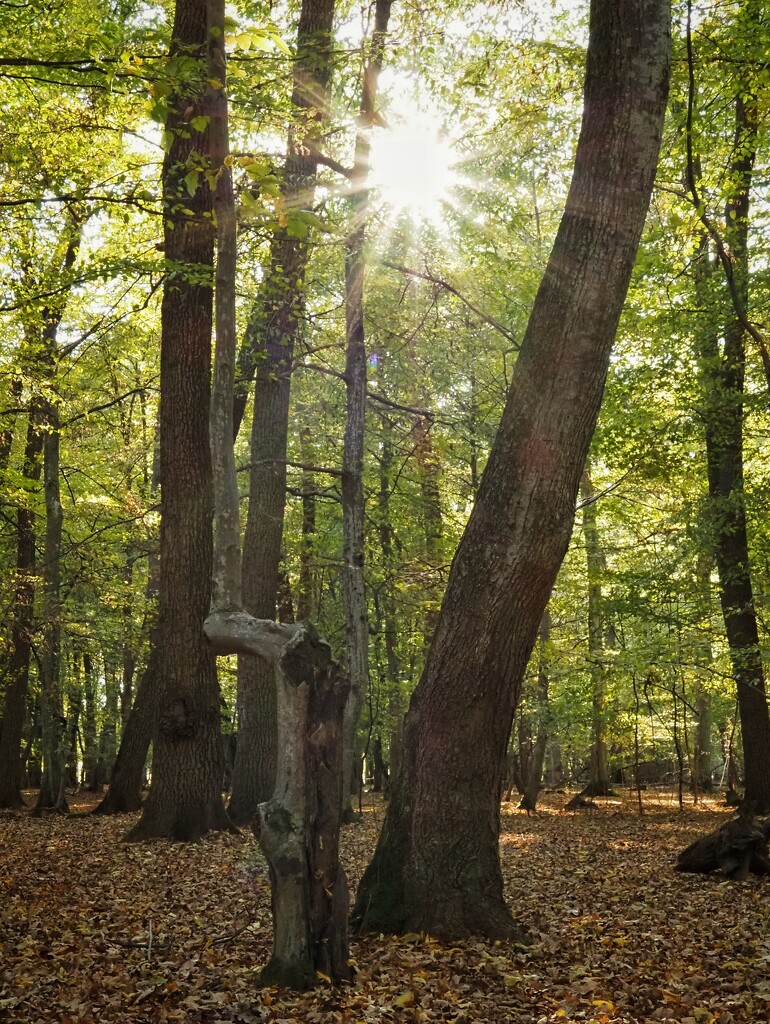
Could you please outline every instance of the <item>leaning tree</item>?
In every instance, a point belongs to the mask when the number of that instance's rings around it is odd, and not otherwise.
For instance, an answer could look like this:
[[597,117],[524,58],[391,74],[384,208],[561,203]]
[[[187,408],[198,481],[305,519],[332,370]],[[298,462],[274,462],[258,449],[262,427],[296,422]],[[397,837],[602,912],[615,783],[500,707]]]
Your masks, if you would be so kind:
[[474,933],[508,937],[517,931],[504,899],[498,851],[500,788],[506,743],[522,679],[550,593],[570,539],[580,478],[601,403],[610,354],[644,223],[655,174],[667,96],[670,43],[670,0],[592,0],[582,123],[568,201],[527,328],[497,434],[471,516],[455,557],[432,646],[406,719],[403,760],[378,846],[357,893],[355,916],[365,929],[389,931],[422,930],[448,938]]

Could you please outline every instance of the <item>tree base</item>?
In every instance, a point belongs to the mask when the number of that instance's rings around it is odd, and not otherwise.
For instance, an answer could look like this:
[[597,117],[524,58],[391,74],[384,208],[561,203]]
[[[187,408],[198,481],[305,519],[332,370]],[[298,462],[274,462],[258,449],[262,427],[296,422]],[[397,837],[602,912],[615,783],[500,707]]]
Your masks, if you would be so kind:
[[139,842],[159,840],[168,840],[184,842],[197,842],[206,832],[221,831],[239,835],[239,831],[232,822],[222,806],[214,808],[179,808],[169,811],[148,812],[145,804],[145,813],[140,820],[124,837],[124,842]]
[[614,797],[616,794],[609,784],[605,784],[592,781],[587,784],[581,791],[580,795],[584,797]]
[[112,792],[109,789],[100,802],[90,813],[93,815],[104,816],[128,813],[132,813],[141,810],[142,806],[142,800],[140,796],[130,796],[126,794]]
[[318,983],[316,972],[308,969],[307,964],[302,962],[285,961],[273,956],[259,976],[259,985],[266,987],[276,986],[289,988],[298,991],[305,991],[315,987]]

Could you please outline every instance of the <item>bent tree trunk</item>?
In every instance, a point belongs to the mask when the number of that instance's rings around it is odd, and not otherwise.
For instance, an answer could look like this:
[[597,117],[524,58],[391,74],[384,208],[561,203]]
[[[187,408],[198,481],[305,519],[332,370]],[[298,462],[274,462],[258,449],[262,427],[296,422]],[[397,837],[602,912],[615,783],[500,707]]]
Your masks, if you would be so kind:
[[640,238],[654,178],[667,95],[670,37],[669,0],[592,0],[583,121],[567,205],[524,338],[502,419],[479,489],[478,498],[454,560],[432,647],[406,719],[404,757],[375,855],[358,890],[354,914],[361,928],[380,931],[426,931],[449,939],[471,933],[508,937],[517,931],[505,902],[498,852],[500,786],[507,739],[521,683],[543,613],[570,538],[579,483],[601,401],[609,357]]
[[184,179],[191,153],[208,154],[208,128],[197,131],[194,125],[209,120],[204,91],[207,27],[206,0],[177,0],[170,52],[185,52],[200,58],[200,75],[171,104],[166,129],[172,140],[163,168],[165,254],[174,271],[165,282],[162,305],[160,431],[160,457],[163,494],[160,541],[159,640],[159,673],[163,692],[155,738],[152,784],[141,819],[126,839],[139,840],[164,837],[191,841],[208,830],[232,828],[221,798],[222,756],[220,729],[220,698],[214,657],[202,632],[211,594],[213,492],[209,432],[212,301],[210,270],[213,265],[212,197],[203,177],[191,197]]

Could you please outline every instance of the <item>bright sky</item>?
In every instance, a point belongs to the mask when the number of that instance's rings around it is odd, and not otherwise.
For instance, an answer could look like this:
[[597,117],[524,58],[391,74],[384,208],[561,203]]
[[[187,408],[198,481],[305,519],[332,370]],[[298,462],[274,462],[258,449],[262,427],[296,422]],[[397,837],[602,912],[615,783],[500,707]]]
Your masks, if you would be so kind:
[[379,193],[395,218],[404,213],[416,222],[422,221],[438,226],[443,218],[444,205],[452,201],[452,189],[461,181],[457,168],[458,158],[449,139],[441,135],[441,126],[439,118],[415,109],[398,117],[392,117],[388,129],[374,130],[372,138],[370,183]]

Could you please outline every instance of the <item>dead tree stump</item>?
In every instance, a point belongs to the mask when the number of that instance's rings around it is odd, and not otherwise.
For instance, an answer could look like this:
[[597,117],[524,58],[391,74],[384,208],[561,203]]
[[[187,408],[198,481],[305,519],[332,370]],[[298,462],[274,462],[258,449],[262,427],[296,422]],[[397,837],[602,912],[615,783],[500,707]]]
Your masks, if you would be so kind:
[[768,853],[768,838],[770,834],[770,819],[758,823],[754,818],[753,807],[744,805],[737,818],[731,820],[717,830],[695,841],[679,854],[675,870],[680,872],[707,873],[718,870],[732,880],[747,880],[749,873],[760,875],[770,874],[770,857]]
[[348,883],[338,856],[342,801],[342,719],[349,683],[332,660],[328,646],[317,638],[310,645],[306,634],[288,643],[276,666],[278,694],[278,736],[279,754],[275,792],[271,800],[259,806],[259,842],[268,862],[271,881],[274,929],[273,955],[261,975],[262,984],[307,989],[318,983],[319,976],[335,983],[350,980],[352,971],[348,962]]

